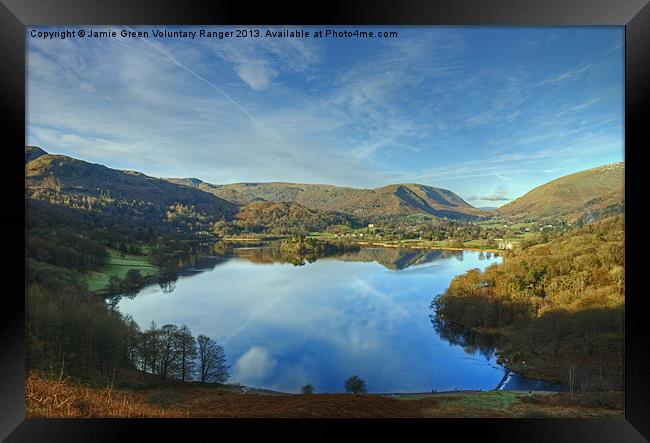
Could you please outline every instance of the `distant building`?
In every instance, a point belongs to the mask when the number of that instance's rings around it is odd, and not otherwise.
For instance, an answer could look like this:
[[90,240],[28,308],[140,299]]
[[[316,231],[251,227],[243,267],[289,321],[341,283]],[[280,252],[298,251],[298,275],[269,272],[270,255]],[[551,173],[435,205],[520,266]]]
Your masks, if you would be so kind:
[[512,250],[519,243],[516,241],[506,241],[502,239],[496,239],[494,240],[498,242],[498,249],[505,250]]

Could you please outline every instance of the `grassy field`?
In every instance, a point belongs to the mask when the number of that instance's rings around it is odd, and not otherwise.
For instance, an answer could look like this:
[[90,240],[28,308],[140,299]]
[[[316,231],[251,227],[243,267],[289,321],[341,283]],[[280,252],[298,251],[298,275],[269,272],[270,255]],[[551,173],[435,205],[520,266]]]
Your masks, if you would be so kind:
[[213,384],[170,382],[162,385],[157,377],[149,375],[141,377],[150,381],[132,389],[93,388],[33,372],[27,379],[26,400],[28,417],[283,417],[598,417],[623,415],[623,392],[576,394],[535,391],[460,391],[433,393],[386,395],[321,394],[301,395],[252,390],[242,394],[239,387]]
[[85,280],[88,286],[91,291],[98,291],[104,289],[108,284],[109,279],[111,275],[115,275],[121,279],[124,278],[129,269],[138,269],[144,277],[150,276],[159,272],[159,268],[149,263],[146,255],[137,255],[122,254],[117,250],[109,248],[110,257],[107,265],[100,271],[90,271],[85,274]]
[[499,250],[494,247],[486,246],[482,240],[473,240],[462,242],[462,248],[449,248],[449,242],[445,240],[438,241],[430,240],[407,239],[405,240],[400,240],[396,242],[387,242],[407,247],[417,248],[418,247],[424,248],[457,249],[478,250],[495,252]]
[[121,391],[110,388],[93,388],[83,385],[33,372],[28,376],[25,387],[26,407],[26,415],[32,417],[53,417],[70,418],[93,417],[184,417],[183,411],[166,409],[146,401],[126,391]]

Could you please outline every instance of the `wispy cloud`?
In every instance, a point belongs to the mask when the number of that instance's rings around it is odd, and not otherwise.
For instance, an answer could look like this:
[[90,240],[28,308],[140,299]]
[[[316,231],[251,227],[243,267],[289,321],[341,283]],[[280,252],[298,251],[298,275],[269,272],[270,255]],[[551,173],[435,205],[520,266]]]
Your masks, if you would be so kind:
[[[615,30],[596,30],[579,35],[572,29],[556,29],[554,39],[546,39],[542,31],[450,28],[428,28],[399,29],[399,39],[352,40],[248,39],[182,41],[129,39],[44,41],[28,39],[27,140],[44,148],[113,167],[135,169],[157,176],[195,176],[214,183],[241,181],[288,181],[374,187],[396,182],[416,182],[449,188],[461,195],[514,197],[557,175],[623,158],[622,48],[609,52],[623,35]],[[514,33],[524,39],[542,39],[537,46],[518,45]],[[509,185],[504,192],[496,190],[500,183]]]
[[542,85],[551,84],[551,85],[565,82],[574,80],[580,77],[584,73],[592,68],[594,64],[589,64],[581,63],[581,64],[556,75],[553,75],[543,80],[538,84]]
[[[316,43],[293,39],[279,41],[274,39],[249,39],[243,38],[226,40],[217,43],[207,42],[206,47],[223,60],[231,64],[233,69],[241,80],[253,89],[259,91],[265,90],[272,86],[275,79],[285,72],[302,73],[308,71],[314,66],[321,62],[321,53],[320,46]],[[258,28],[262,34],[267,28]]]
[[[181,62],[169,51],[159,44],[150,41],[144,38],[140,38],[141,41],[147,45],[165,56],[173,63],[185,71],[223,95],[227,100],[242,112],[258,127],[264,131],[270,132],[276,139],[280,140],[281,138],[277,133],[270,128],[268,128],[261,124],[247,109],[234,99],[220,87],[214,83],[200,75]],[[131,30],[133,29],[127,27],[127,29]]]

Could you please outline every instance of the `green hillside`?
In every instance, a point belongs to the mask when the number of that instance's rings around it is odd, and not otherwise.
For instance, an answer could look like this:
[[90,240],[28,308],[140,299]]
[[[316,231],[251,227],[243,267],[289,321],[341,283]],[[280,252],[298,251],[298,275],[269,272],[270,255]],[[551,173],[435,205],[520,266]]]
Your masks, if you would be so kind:
[[499,208],[498,213],[513,218],[524,219],[562,217],[569,219],[576,219],[586,214],[599,211],[612,206],[624,204],[624,162],[608,164],[562,177],[535,188],[523,196]]
[[25,164],[26,192],[29,197],[49,201],[53,203],[63,203],[73,207],[81,207],[98,206],[103,203],[118,205],[122,202],[138,202],[148,206],[153,205],[161,209],[178,204],[193,207],[196,211],[222,218],[232,217],[237,211],[237,205],[210,194],[185,186],[176,185],[165,180],[150,177],[138,172],[111,169],[105,166],[86,162],[62,155],[48,154],[38,148],[26,147],[26,156],[44,152]]

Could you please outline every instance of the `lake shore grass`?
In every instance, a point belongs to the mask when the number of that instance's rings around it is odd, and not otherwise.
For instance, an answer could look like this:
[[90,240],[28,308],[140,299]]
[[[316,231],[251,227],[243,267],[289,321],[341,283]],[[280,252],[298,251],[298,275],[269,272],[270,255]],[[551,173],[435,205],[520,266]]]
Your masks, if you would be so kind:
[[162,382],[150,374],[142,374],[143,383],[136,387],[91,387],[79,382],[33,372],[27,377],[26,394],[26,407],[27,417],[280,417],[615,417],[623,416],[623,392],[597,393],[558,393],[542,391],[457,391],[430,393],[386,394],[292,394],[253,389],[243,390],[240,386],[183,382]]

